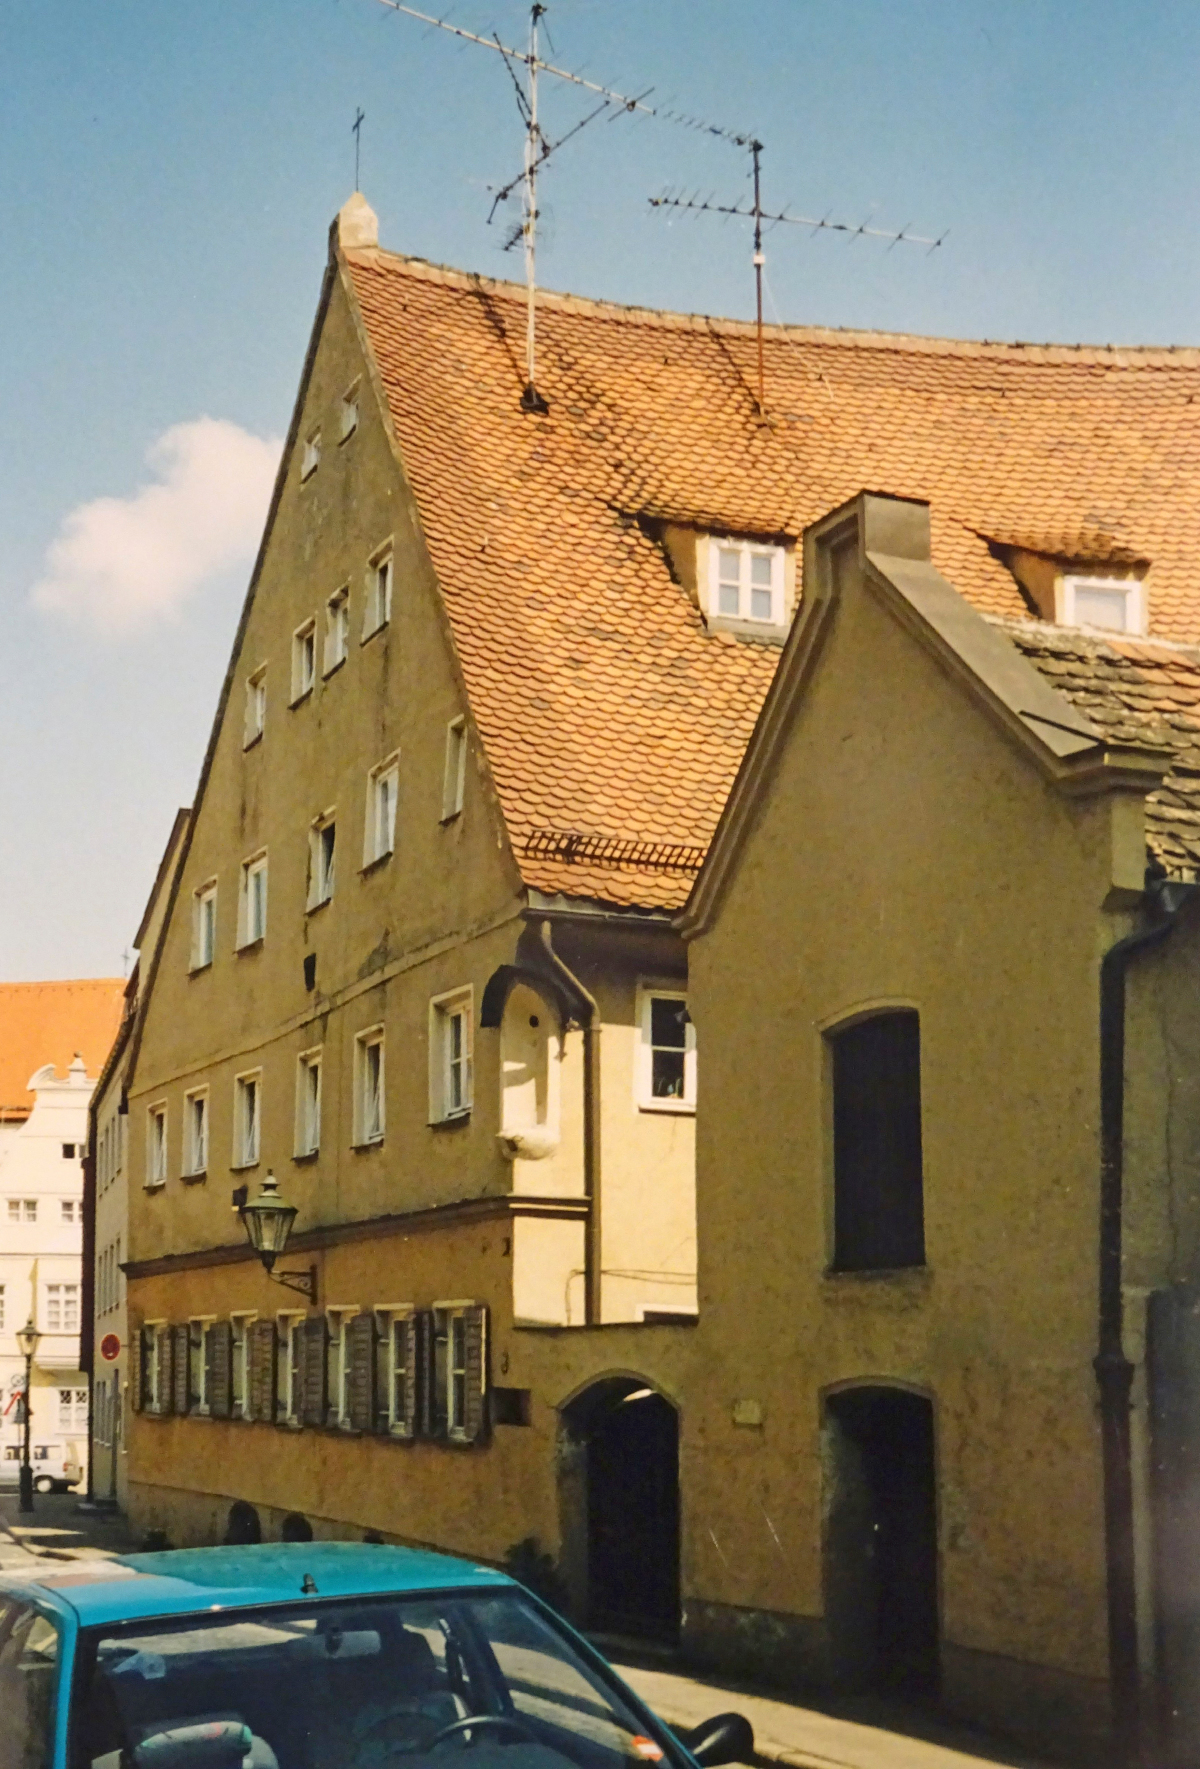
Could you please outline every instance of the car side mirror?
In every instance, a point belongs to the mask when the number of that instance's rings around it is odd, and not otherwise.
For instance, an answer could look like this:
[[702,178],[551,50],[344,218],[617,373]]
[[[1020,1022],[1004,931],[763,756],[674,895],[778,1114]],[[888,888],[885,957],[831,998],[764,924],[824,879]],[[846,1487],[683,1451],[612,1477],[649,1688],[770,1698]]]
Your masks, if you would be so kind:
[[753,1729],[749,1721],[740,1713],[730,1712],[713,1716],[685,1734],[681,1734],[682,1740],[695,1759],[705,1769],[716,1769],[719,1765],[750,1762],[755,1752]]

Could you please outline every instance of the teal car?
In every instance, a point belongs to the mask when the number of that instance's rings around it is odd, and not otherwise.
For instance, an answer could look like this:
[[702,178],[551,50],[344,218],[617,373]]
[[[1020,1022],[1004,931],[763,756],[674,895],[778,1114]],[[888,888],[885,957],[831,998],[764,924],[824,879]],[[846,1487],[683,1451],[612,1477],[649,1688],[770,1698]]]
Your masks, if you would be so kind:
[[351,1543],[289,1543],[151,1553],[91,1562],[51,1561],[0,1577],[0,1769],[451,1769],[458,1754],[465,1769],[630,1769],[639,1762],[687,1769],[749,1759],[754,1749],[749,1724],[738,1715],[721,1715],[684,1736],[657,1719],[592,1647],[527,1590],[494,1569],[429,1552]]

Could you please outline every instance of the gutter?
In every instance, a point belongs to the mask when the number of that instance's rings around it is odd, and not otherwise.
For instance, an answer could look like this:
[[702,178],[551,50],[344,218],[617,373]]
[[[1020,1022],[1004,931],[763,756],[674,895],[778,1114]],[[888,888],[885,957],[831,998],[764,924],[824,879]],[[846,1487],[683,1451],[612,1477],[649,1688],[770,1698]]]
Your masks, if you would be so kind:
[[1140,1673],[1138,1653],[1130,1415],[1134,1367],[1125,1354],[1123,1339],[1123,1220],[1126,976],[1131,959],[1142,951],[1165,940],[1173,930],[1178,913],[1198,887],[1180,882],[1159,881],[1145,894],[1160,918],[1120,939],[1105,953],[1100,965],[1100,1188],[1098,1270],[1098,1350],[1093,1364],[1098,1384],[1102,1442],[1110,1697],[1114,1733],[1122,1764],[1141,1762],[1142,1732]]
[[542,920],[538,932],[546,957],[555,973],[582,1005],[583,1060],[583,1181],[589,1208],[585,1223],[584,1277],[585,1283],[585,1326],[600,1325],[602,1306],[602,1225],[601,1212],[600,1063],[600,1011],[596,1000],[553,948],[551,922]]

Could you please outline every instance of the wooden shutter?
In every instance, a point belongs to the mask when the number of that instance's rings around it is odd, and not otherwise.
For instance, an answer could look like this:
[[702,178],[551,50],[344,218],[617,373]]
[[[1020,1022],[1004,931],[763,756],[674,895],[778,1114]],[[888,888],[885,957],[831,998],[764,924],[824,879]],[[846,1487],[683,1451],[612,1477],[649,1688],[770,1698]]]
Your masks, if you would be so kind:
[[324,1316],[314,1316],[300,1322],[302,1383],[301,1414],[303,1423],[308,1426],[322,1426],[326,1421],[326,1380],[327,1326]]
[[191,1329],[187,1323],[172,1328],[173,1343],[173,1410],[178,1415],[186,1415],[190,1409],[190,1379],[189,1356]]
[[475,1442],[483,1435],[486,1421],[487,1359],[487,1309],[481,1305],[473,1305],[464,1311],[466,1383],[466,1389],[462,1437],[466,1442]]
[[273,1422],[275,1414],[274,1404],[275,1388],[275,1344],[276,1338],[274,1322],[268,1319],[258,1319],[248,1325],[246,1330],[250,1334],[249,1357],[249,1393],[247,1399],[247,1412],[250,1419],[262,1422]]
[[142,1411],[144,1397],[144,1371],[143,1366],[144,1344],[144,1329],[140,1323],[131,1321],[128,1330],[128,1350],[127,1380],[131,1406],[134,1411]]
[[[353,1317],[347,1324],[345,1336],[345,1352],[348,1362],[346,1389],[350,1428],[367,1433],[372,1429],[373,1415],[375,1352],[375,1324],[373,1314],[368,1311]],[[386,1366],[386,1359],[382,1355],[378,1361]]]
[[424,1383],[422,1360],[422,1345],[421,1316],[414,1312],[404,1323],[406,1347],[406,1365],[407,1377],[405,1395],[405,1414],[403,1422],[403,1435],[410,1438],[414,1437],[419,1429],[421,1396]]
[[390,1396],[392,1369],[392,1355],[391,1346],[394,1324],[391,1318],[385,1318],[382,1331],[377,1340],[374,1364],[373,1397],[374,1408],[373,1427],[376,1432],[385,1434],[390,1431]]
[[155,1346],[159,1400],[158,1411],[163,1414],[168,1414],[172,1411],[174,1398],[173,1371],[174,1334],[171,1326],[163,1325],[157,1328]]
[[416,1336],[416,1362],[414,1368],[416,1388],[416,1426],[422,1436],[435,1436],[437,1427],[436,1316],[433,1310],[420,1310],[414,1317]]
[[231,1379],[232,1329],[229,1321],[217,1321],[209,1325],[206,1338],[205,1361],[206,1394],[211,1415],[218,1418],[229,1418],[231,1411]]

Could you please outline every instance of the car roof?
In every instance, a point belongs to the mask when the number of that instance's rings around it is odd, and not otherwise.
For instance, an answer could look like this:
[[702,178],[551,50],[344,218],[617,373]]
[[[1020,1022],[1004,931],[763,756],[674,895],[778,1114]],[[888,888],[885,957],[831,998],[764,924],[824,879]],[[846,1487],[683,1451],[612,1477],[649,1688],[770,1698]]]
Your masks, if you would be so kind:
[[[493,1568],[431,1551],[359,1543],[313,1542],[171,1550],[87,1561],[49,1561],[32,1572],[23,1569],[0,1574],[0,1591],[23,1596],[66,1615],[72,1612],[81,1626],[108,1625],[127,1621],[316,1599],[448,1590],[484,1586],[513,1586],[513,1581]],[[308,1578],[316,1591],[302,1589]]]

